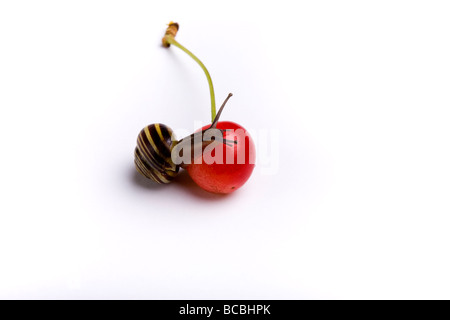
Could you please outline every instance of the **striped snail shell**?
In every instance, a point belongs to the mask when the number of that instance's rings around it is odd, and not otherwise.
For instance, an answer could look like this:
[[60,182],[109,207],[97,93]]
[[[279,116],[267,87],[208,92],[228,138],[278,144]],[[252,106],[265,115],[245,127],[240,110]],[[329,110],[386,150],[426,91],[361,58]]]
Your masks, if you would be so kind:
[[146,177],[158,183],[169,183],[175,178],[179,170],[179,166],[174,164],[171,158],[171,151],[176,142],[172,129],[163,124],[152,124],[142,129],[137,138],[137,146],[135,149],[135,164],[137,171]]

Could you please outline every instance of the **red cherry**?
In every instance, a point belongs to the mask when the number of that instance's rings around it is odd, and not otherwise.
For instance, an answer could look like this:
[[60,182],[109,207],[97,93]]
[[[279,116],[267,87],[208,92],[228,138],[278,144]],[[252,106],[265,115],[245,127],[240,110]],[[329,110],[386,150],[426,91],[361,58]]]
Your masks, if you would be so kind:
[[[217,123],[217,129],[227,129],[231,131],[224,131],[223,138],[229,140],[238,142],[230,145],[222,144],[223,158],[222,163],[217,163],[207,164],[202,157],[202,163],[196,164],[199,160],[195,161],[186,168],[191,177],[200,187],[209,192],[225,194],[230,193],[238,189],[248,180],[252,173],[255,166],[255,146],[253,140],[247,131],[241,126],[233,122],[225,121]],[[198,131],[206,129],[211,126],[209,124]],[[235,155],[229,158],[227,162],[227,151],[229,155]],[[215,157],[214,150],[210,156]]]

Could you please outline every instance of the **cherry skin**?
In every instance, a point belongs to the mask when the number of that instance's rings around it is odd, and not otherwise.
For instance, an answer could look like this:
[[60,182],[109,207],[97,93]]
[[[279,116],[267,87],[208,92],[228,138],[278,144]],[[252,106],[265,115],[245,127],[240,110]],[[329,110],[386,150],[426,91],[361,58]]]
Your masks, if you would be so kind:
[[[223,159],[222,163],[217,163],[207,164],[202,157],[202,162],[197,164],[198,160],[188,166],[187,170],[190,176],[194,181],[198,185],[205,190],[213,193],[226,194],[230,193],[238,189],[248,180],[252,173],[255,166],[255,145],[249,133],[241,126],[233,122],[224,121],[217,123],[217,129],[227,129],[232,131],[225,131],[223,137],[225,140],[237,141],[237,144],[223,144],[217,148],[222,148]],[[232,157],[228,156],[231,163],[227,163],[227,151],[229,155],[235,155]],[[208,125],[198,131],[206,129],[210,126]],[[235,134],[240,131],[242,134]],[[210,154],[214,157],[215,153]],[[245,160],[243,157],[245,154]]]

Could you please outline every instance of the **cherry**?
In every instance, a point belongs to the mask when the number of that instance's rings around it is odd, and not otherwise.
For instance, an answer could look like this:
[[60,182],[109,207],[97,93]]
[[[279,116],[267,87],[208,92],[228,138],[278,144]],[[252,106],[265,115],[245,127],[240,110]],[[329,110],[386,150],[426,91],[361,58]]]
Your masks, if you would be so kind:
[[[225,121],[217,123],[217,129],[225,130],[223,138],[227,140],[236,141],[234,144],[221,144],[218,148],[221,148],[220,156],[213,153],[219,149],[216,148],[210,156],[220,159],[209,165],[204,158],[206,156],[201,154],[201,164],[199,159],[195,159],[193,164],[187,165],[187,170],[190,176],[200,187],[209,192],[225,194],[230,193],[238,189],[248,180],[252,173],[255,166],[255,145],[251,137],[245,128],[233,122]],[[198,130],[201,131],[207,129],[209,125]]]

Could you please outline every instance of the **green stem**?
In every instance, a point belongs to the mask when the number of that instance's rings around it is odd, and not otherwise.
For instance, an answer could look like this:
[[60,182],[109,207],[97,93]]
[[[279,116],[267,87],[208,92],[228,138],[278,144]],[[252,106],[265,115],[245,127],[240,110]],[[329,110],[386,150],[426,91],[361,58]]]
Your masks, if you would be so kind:
[[211,77],[207,69],[203,63],[191,52],[175,40],[173,37],[169,36],[170,37],[166,37],[167,42],[179,48],[186,53],[200,65],[204,72],[208,81],[210,91],[211,103],[211,122],[213,122],[215,118],[216,115],[215,98],[213,85]]

